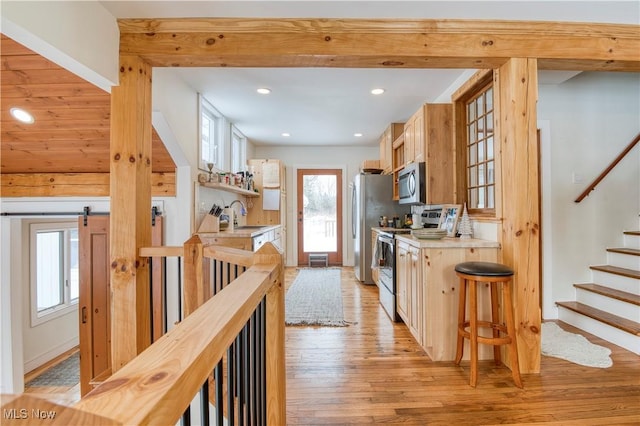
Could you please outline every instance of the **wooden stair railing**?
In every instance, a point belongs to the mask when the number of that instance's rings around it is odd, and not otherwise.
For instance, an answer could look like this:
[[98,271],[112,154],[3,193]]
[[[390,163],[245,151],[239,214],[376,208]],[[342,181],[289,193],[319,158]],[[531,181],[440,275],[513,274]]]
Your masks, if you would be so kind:
[[[20,422],[20,409],[36,410],[40,408],[59,414],[46,422],[51,425],[74,424],[125,424],[129,425],[150,424],[175,424],[181,416],[188,415],[191,402],[206,385],[208,378],[223,359],[234,342],[243,337],[247,326],[258,310],[265,316],[262,327],[266,332],[264,352],[265,421],[259,424],[286,424],[284,325],[284,282],[282,253],[269,242],[254,253],[223,247],[198,247],[199,242],[191,239],[201,260],[191,257],[185,245],[185,291],[193,279],[190,275],[197,275],[205,259],[216,259],[248,267],[245,271],[188,315],[177,325],[88,394],[72,407],[58,405],[25,395],[3,395],[3,412],[16,414],[16,425]],[[187,264],[194,266],[198,269],[188,274]],[[215,410],[223,410],[218,404]]]
[[608,174],[634,147],[640,140],[640,132],[629,144],[612,162],[586,189],[574,200],[575,203],[579,203],[591,193],[595,188]]

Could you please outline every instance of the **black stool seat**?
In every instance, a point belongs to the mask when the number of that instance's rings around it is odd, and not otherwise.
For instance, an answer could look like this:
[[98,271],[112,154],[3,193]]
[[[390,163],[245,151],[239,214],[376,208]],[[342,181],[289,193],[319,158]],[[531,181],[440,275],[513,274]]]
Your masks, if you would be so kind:
[[464,262],[456,265],[455,267],[455,271],[467,275],[481,276],[502,277],[511,276],[515,273],[512,269],[502,264],[490,262]]

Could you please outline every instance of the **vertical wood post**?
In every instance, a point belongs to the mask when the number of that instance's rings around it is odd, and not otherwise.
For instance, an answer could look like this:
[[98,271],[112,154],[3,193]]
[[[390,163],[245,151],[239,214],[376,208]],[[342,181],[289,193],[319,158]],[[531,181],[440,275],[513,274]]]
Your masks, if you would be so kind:
[[286,425],[286,376],[285,353],[285,314],[283,254],[269,242],[259,249],[254,258],[255,264],[268,263],[278,263],[279,267],[271,278],[274,283],[266,297],[266,369],[267,425]]
[[502,241],[502,261],[515,269],[513,299],[520,369],[522,373],[540,373],[541,319],[540,295],[541,287],[540,262],[539,161],[537,141],[537,63],[536,59],[512,58],[496,71],[496,85],[499,107],[495,141],[499,141],[501,163]]
[[184,315],[185,317],[192,313],[210,298],[210,292],[205,272],[208,268],[209,260],[204,258],[204,244],[198,235],[194,235],[184,243],[184,274],[183,297]]
[[110,183],[110,196],[111,218],[110,224],[111,298],[112,319],[111,323],[112,343],[111,348],[113,373],[118,370],[150,344],[150,313],[148,260],[138,256],[138,249],[151,245],[151,226],[150,222],[151,202],[151,66],[137,56],[120,56],[120,85],[113,88],[111,96]]

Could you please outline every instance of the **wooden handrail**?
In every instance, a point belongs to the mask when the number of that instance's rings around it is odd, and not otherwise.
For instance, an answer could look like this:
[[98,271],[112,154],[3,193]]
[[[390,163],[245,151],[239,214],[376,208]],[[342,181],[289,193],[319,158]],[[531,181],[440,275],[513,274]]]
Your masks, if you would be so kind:
[[[88,394],[73,407],[77,410],[110,419],[123,424],[175,424],[236,336],[247,322],[258,304],[266,295],[267,311],[267,326],[277,326],[267,342],[267,359],[277,364],[267,368],[267,408],[268,424],[284,424],[284,387],[279,383],[284,383],[284,308],[282,263],[274,262],[282,254],[270,244],[266,244],[256,255],[256,263],[244,273],[143,352],[115,373],[101,385]],[[136,401],[132,405],[122,401]]]
[[144,257],[175,257],[183,255],[183,246],[155,246],[153,247],[145,247],[139,249],[139,256]]
[[[269,242],[255,252],[239,253],[237,249],[207,248],[208,253],[218,257],[245,261],[251,257],[250,267],[126,365],[121,368],[72,407],[66,407],[22,395],[18,397],[3,395],[3,410],[30,408],[55,410],[58,416],[46,423],[51,425],[74,424],[124,424],[129,425],[152,424],[175,424],[201,388],[229,347],[246,325],[258,306],[264,302],[266,336],[264,353],[265,365],[266,424],[275,425],[286,424],[286,388],[284,330],[284,278],[282,253]],[[186,259],[188,243],[197,247],[198,240],[189,240],[185,245]]]
[[595,188],[606,176],[626,155],[640,140],[640,132],[630,143],[599,176],[574,200],[575,204],[580,202],[590,194]]

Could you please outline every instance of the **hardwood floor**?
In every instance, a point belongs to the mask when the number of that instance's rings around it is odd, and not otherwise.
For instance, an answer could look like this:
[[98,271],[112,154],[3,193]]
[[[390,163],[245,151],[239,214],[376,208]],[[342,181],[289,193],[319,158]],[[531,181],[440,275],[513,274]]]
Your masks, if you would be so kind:
[[[612,351],[613,366],[607,369],[588,368],[550,357],[542,357],[541,375],[523,375],[524,389],[516,388],[507,367],[496,367],[492,361],[480,362],[478,385],[475,389],[468,385],[468,362],[456,367],[452,362],[432,362],[416,343],[402,323],[393,324],[379,305],[376,286],[363,286],[355,280],[352,268],[342,268],[342,277],[345,320],[355,323],[347,327],[286,327],[287,407],[287,424],[294,425],[332,424],[475,425],[498,424],[611,425],[637,424],[640,417],[640,357],[580,331],[594,343],[609,347]],[[67,389],[33,389],[25,392],[70,406],[79,397],[79,387]],[[297,273],[297,268],[285,268],[285,281],[288,289]],[[569,331],[578,331],[568,325],[560,324]]]
[[[365,286],[356,282],[351,267],[342,269],[345,320],[357,323],[347,327],[286,327],[287,371],[287,417],[289,425],[334,424],[390,424],[433,425],[528,424],[535,423],[573,425],[637,424],[640,417],[640,357],[580,331],[594,343],[609,347],[612,351],[613,367],[602,369],[584,367],[558,359],[542,356],[541,374],[523,375],[524,389],[518,389],[513,383],[510,370],[503,366],[498,368],[490,361],[480,362],[477,388],[468,386],[469,373],[468,362],[456,367],[452,362],[432,362],[416,343],[402,323],[392,324],[379,305],[376,286]],[[295,268],[287,268],[285,273],[288,287],[297,273]],[[567,331],[579,331],[567,325],[561,324]]]
[[[29,387],[25,386],[24,392],[36,397],[49,400],[60,404],[69,406],[80,400],[80,384],[73,386],[37,386]],[[25,385],[30,381],[43,373],[47,370],[54,367],[75,353],[79,351],[79,347],[75,347],[32,371],[26,374],[24,379]]]

